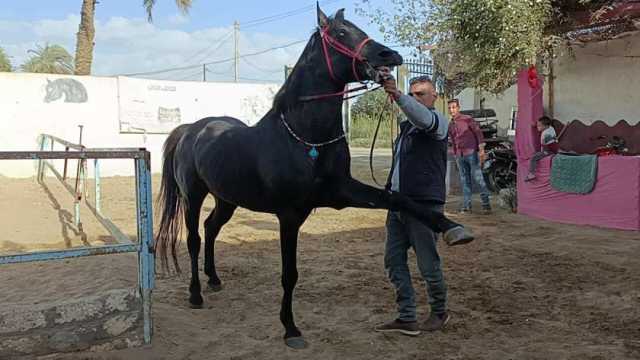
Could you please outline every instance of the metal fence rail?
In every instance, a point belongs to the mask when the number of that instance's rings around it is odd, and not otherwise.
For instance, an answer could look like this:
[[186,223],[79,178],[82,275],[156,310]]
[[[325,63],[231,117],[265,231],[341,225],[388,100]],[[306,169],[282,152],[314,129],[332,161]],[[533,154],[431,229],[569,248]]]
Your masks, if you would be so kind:
[[433,64],[431,61],[427,61],[423,60],[424,61],[408,61],[404,63],[410,76],[415,76],[422,75],[433,76]]
[[[77,205],[83,194],[86,177],[86,159],[92,159],[96,160],[96,206],[84,200],[95,216],[110,233],[118,240],[119,244],[91,247],[82,247],[51,251],[44,251],[0,256],[0,264],[4,264],[61,259],[85,256],[132,252],[138,252],[138,286],[143,306],[143,315],[144,343],[150,343],[152,334],[151,295],[154,284],[155,258],[154,253],[152,198],[150,163],[150,153],[145,149],[128,148],[122,149],[90,149],[78,144],[73,144],[57,138],[44,135],[39,151],[22,151],[0,152],[0,160],[38,160],[38,180],[42,182],[45,169],[52,171],[70,193],[75,196]],[[137,230],[138,242],[134,243],[125,235],[109,220],[101,214],[99,203],[99,168],[97,164],[98,159],[133,159],[135,165]],[[46,159],[79,159],[79,163],[75,189],[65,182],[65,176],[59,174]],[[43,151],[47,144],[45,141],[57,142],[65,146],[65,151]],[[77,151],[68,151],[70,148]]]

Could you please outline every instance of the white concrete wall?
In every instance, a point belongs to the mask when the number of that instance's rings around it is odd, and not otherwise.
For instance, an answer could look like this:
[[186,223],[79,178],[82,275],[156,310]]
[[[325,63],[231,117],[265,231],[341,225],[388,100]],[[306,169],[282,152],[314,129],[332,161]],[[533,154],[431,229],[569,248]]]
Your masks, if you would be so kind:
[[[66,77],[57,75],[0,73],[0,151],[31,151],[38,149],[37,138],[40,133],[47,133],[75,143],[78,141],[79,131],[78,125],[83,125],[83,145],[90,147],[145,147],[151,152],[152,164],[152,172],[161,172],[161,149],[167,134],[120,134],[118,86],[117,78],[97,77],[71,77],[82,82],[88,95],[88,101],[81,103],[69,103],[62,99],[50,102],[45,102],[47,79],[57,79]],[[242,121],[241,113],[235,114],[235,110],[244,111],[234,104],[231,111],[224,111],[230,106],[216,106],[217,103],[234,103],[238,93],[242,93],[247,87],[266,88],[264,84],[228,84],[179,82],[182,87],[191,83],[195,97],[201,97],[200,105],[201,117],[225,115],[238,116]],[[35,176],[34,161],[24,160],[0,160],[0,176],[15,177]],[[101,163],[101,176],[126,175],[134,175],[133,160],[106,160]],[[190,122],[199,118],[191,115],[187,121],[184,117],[182,122]],[[65,150],[60,145],[56,150]],[[278,85],[270,84],[271,89]],[[90,174],[94,173],[90,167]]]
[[472,88],[467,88],[463,90],[456,96],[460,101],[462,110],[478,109],[480,106],[479,101],[484,98],[484,102],[483,107],[486,109],[494,109],[496,113],[496,117],[499,121],[498,125],[500,129],[507,130],[510,124],[512,107],[517,105],[517,88],[513,86],[503,93],[498,95],[490,94],[492,93],[478,91]]
[[467,88],[463,90],[462,91],[454,97],[459,100],[460,104],[462,110],[467,110],[474,109],[476,108],[475,99],[475,93],[476,93],[475,89],[471,88]]
[[[555,78],[554,89],[554,117],[566,123],[578,118],[588,124],[600,119],[612,125],[622,118],[633,124],[640,120],[636,105],[640,97],[640,35],[634,35],[625,38],[606,42],[590,43],[582,47],[574,47],[575,59],[567,54],[556,59],[554,63]],[[496,112],[502,128],[508,127],[511,115],[511,107],[517,105],[517,89],[515,85],[497,96],[484,92],[478,96],[485,98],[484,108],[493,108]],[[458,96],[462,100],[462,109],[472,109],[474,104],[474,89],[469,88],[462,91]],[[544,91],[544,104],[545,112],[549,112],[549,93],[548,82],[545,78]]]
[[508,129],[510,124],[512,112],[512,108],[517,105],[517,86],[512,86],[503,93],[498,95],[490,94],[492,93],[483,92],[480,94],[480,98],[484,98],[484,108],[489,108],[494,109],[496,113],[496,117],[499,121],[498,126],[502,129]]
[[[640,98],[640,35],[636,35],[621,39],[597,43],[591,43],[582,48],[575,47],[575,60],[568,56],[557,59],[555,63],[555,110],[554,117],[564,122],[579,119],[587,123],[597,120],[602,120],[609,124],[614,124],[621,119],[625,119],[632,124],[637,123],[640,119],[637,103]],[[547,102],[544,109],[549,107]]]

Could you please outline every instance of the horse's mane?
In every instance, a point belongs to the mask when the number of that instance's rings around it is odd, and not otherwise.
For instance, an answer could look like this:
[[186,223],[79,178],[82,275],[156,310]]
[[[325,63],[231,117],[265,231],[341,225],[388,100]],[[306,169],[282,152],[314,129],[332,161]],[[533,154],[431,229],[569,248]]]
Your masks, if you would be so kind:
[[319,32],[314,30],[314,31],[309,40],[302,53],[285,82],[276,94],[273,101],[272,110],[277,113],[283,112],[297,102],[298,95],[295,90],[299,87],[298,80],[295,75],[306,63],[312,59],[311,54],[319,36]]

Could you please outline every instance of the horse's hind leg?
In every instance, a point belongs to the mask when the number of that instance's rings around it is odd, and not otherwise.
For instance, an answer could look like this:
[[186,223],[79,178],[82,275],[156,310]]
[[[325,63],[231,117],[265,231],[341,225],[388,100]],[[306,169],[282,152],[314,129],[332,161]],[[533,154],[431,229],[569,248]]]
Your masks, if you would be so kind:
[[189,288],[190,296],[189,301],[192,308],[201,308],[203,301],[201,294],[201,289],[198,272],[198,260],[201,244],[201,239],[198,232],[200,211],[203,202],[208,192],[203,188],[198,187],[193,189],[188,195],[184,214],[187,231],[187,244],[191,262],[191,280]]
[[205,221],[205,237],[204,260],[204,272],[209,276],[208,286],[215,291],[220,291],[222,287],[221,282],[218,276],[215,268],[214,253],[214,249],[215,241],[221,229],[231,218],[237,206],[217,198],[215,200],[216,204],[214,209]]

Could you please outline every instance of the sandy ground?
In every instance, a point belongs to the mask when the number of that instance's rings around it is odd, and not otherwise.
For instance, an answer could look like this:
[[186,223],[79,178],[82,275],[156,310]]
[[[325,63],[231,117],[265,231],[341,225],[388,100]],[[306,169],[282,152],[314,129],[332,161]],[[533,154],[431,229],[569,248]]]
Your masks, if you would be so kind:
[[[449,289],[451,321],[445,331],[413,338],[375,333],[372,326],[395,317],[394,291],[385,277],[383,263],[385,211],[320,209],[311,215],[301,232],[299,244],[299,281],[293,302],[297,323],[311,346],[298,352],[284,347],[281,337],[283,330],[278,318],[281,295],[278,226],[274,216],[239,210],[222,232],[216,245],[216,262],[225,289],[218,293],[204,292],[205,308],[197,311],[187,308],[188,280],[186,276],[159,276],[154,293],[155,332],[152,346],[100,353],[90,352],[52,356],[47,359],[497,359],[640,359],[640,235],[636,233],[557,224],[533,219],[498,210],[492,216],[451,214],[452,218],[471,226],[478,240],[464,247],[450,248],[440,244]],[[83,209],[83,231],[73,227],[71,198],[53,178],[47,179],[45,189],[32,179],[13,180],[0,178],[0,249],[3,253],[113,242],[106,231]],[[135,286],[136,259],[132,253],[41,263],[2,266],[0,305],[36,303],[89,295],[112,288]],[[135,197],[132,178],[109,178],[104,180],[104,211],[128,236],[135,237]],[[410,257],[422,320],[429,314],[424,287],[416,272],[415,259]],[[358,178],[367,179],[366,157],[355,157],[354,172]],[[388,157],[378,160],[379,180],[383,180]],[[180,258],[184,269],[189,265],[184,242]],[[460,200],[454,197],[447,207],[453,212]],[[206,202],[203,219],[214,204]],[[156,176],[153,190],[158,189]]]

